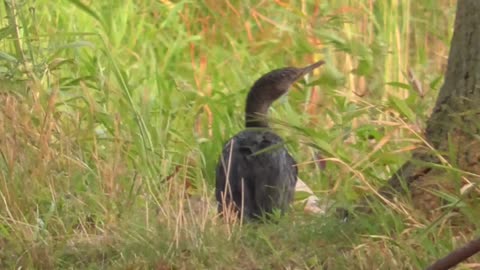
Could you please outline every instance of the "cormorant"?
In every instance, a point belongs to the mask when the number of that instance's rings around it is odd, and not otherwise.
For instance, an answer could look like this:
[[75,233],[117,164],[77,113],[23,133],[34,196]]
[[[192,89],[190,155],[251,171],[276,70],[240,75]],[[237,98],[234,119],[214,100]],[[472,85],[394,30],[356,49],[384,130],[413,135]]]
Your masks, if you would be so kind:
[[289,67],[274,70],[267,73],[261,77],[254,83],[249,92],[246,100],[245,115],[246,129],[235,135],[225,144],[216,169],[216,197],[219,213],[225,214],[226,210],[231,205],[239,218],[242,214],[244,219],[255,219],[271,213],[276,209],[280,210],[283,215],[293,198],[298,171],[295,166],[296,162],[283,145],[283,140],[269,128],[267,117],[268,110],[272,103],[287,92],[292,84],[297,80],[314,69],[322,65],[325,61],[320,61],[303,68]]

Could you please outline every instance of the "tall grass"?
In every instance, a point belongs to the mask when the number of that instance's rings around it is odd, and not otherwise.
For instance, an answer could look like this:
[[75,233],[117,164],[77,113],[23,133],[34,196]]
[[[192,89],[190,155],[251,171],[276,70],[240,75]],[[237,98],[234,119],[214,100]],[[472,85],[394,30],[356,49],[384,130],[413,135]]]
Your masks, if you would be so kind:
[[[312,187],[318,196],[348,207],[358,197],[375,191],[409,156],[408,152],[422,143],[421,132],[442,81],[452,29],[455,1],[343,0],[321,1],[78,1],[9,1],[1,8],[2,20],[0,51],[1,100],[0,137],[0,267],[5,269],[100,268],[123,269],[291,269],[295,268],[364,269],[418,269],[468,238],[479,224],[473,206],[465,206],[466,220],[460,232],[450,222],[453,214],[441,217],[435,225],[407,203],[398,205],[397,209],[381,207],[375,215],[344,224],[334,218],[304,215],[298,202],[294,211],[274,225],[253,225],[223,224],[216,216],[213,195],[215,165],[223,143],[243,127],[243,109],[246,92],[254,80],[271,69],[289,65],[304,65],[323,58],[328,65],[275,104],[271,114],[275,129],[287,139],[288,147],[298,161],[302,179]],[[325,170],[316,166],[319,157],[327,158]]]

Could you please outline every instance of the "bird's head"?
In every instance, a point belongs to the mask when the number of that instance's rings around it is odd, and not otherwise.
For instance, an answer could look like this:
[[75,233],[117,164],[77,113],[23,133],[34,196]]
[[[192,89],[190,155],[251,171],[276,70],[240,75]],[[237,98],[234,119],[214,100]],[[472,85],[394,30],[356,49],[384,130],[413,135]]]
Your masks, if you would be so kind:
[[311,65],[302,68],[288,67],[274,70],[269,72],[258,79],[253,85],[247,97],[246,108],[246,127],[269,127],[265,116],[267,115],[268,109],[273,102],[287,92],[293,83],[294,83],[300,78],[314,69],[324,64],[324,61],[319,61]]
[[324,64],[324,61],[320,61],[308,66],[300,68],[294,67],[287,67],[279,69],[273,70],[265,74],[257,80],[251,88],[252,92],[254,92],[258,99],[259,98],[272,102],[280,97],[286,93],[289,89],[297,80],[310,72],[314,69]]

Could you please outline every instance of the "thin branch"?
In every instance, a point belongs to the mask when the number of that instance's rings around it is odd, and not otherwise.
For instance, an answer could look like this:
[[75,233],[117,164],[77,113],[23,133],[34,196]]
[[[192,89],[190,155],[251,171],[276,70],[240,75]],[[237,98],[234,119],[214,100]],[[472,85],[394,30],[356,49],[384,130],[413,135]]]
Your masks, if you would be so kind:
[[425,270],[444,270],[449,269],[477,253],[480,252],[480,237],[471,241],[465,245],[453,251],[449,254],[441,259],[438,260],[427,268]]

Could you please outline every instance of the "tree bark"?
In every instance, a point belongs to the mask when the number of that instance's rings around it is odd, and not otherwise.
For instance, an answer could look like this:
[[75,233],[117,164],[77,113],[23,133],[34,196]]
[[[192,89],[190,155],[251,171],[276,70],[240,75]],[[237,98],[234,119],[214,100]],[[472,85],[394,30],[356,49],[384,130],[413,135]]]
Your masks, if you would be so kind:
[[[411,160],[404,164],[388,181],[378,192],[384,199],[391,200],[397,195],[410,191],[414,193],[423,194],[417,190],[426,182],[433,179],[434,182],[440,178],[447,180],[450,176],[444,168],[451,166],[465,172],[459,174],[464,178],[478,183],[479,179],[471,175],[480,173],[480,37],[480,0],[458,0],[457,7],[453,38],[452,38],[444,84],[441,88],[432,113],[427,123],[425,134],[427,145],[419,148],[413,152]],[[360,209],[370,210],[367,202],[375,198],[371,196],[364,199],[360,204]],[[468,172],[473,174],[464,174]]]

